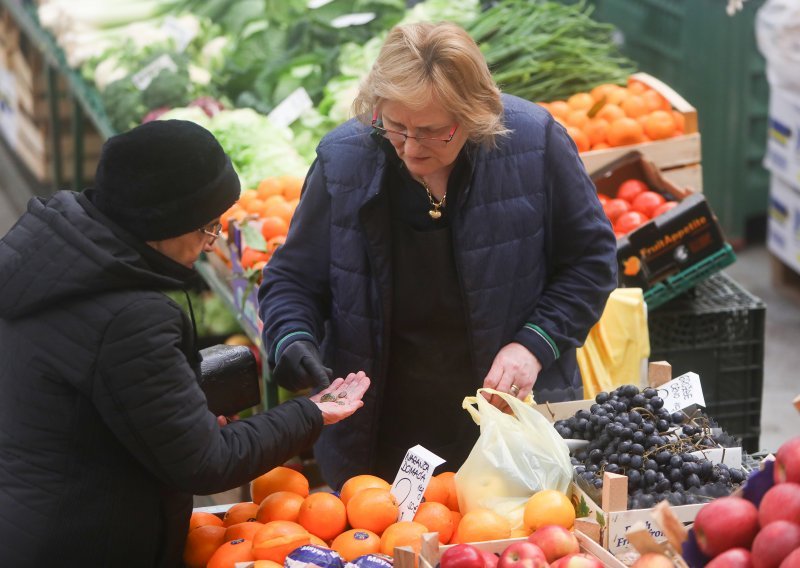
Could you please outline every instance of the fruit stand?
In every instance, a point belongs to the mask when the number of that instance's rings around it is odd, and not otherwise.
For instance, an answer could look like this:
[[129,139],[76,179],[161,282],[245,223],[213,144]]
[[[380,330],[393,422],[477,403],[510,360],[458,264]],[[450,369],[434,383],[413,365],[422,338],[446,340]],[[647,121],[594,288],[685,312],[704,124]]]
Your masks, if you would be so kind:
[[[649,312],[652,358],[671,361],[680,375],[673,380],[669,364],[654,364],[648,384],[627,384],[588,400],[532,407],[569,460],[569,484],[559,489],[541,487],[524,495],[517,519],[493,508],[492,500],[514,483],[492,470],[478,497],[459,470],[426,476],[412,520],[397,520],[401,507],[390,483],[366,474],[353,477],[337,492],[310,486],[308,477],[288,467],[279,467],[250,482],[250,500],[194,510],[184,556],[186,566],[304,566],[385,566],[388,554],[400,568],[426,565],[453,568],[615,567],[702,566],[731,548],[711,546],[715,529],[703,512],[747,500],[751,523],[738,547],[762,552],[765,540],[751,519],[763,515],[762,534],[780,530],[787,543],[774,554],[796,557],[800,534],[770,500],[800,501],[790,486],[798,484],[797,438],[778,453],[778,467],[746,453],[757,451],[763,378],[764,304],[719,272],[736,258],[703,191],[701,139],[696,108],[659,78],[640,72],[611,50],[613,28],[593,22],[584,8],[550,7],[552,20],[523,17],[525,2],[507,0],[482,11],[477,1],[454,7],[429,0],[418,10],[385,2],[387,14],[363,24],[331,26],[335,2],[308,2],[311,24],[331,33],[332,45],[314,44],[318,36],[278,9],[267,24],[241,12],[228,19],[229,1],[198,15],[197,30],[187,36],[183,25],[170,20],[166,52],[152,53],[112,80],[102,79],[97,68],[108,52],[89,56],[73,50],[68,36],[32,1],[0,0],[0,92],[6,104],[0,131],[42,186],[82,188],[90,181],[104,139],[143,121],[170,118],[192,119],[212,131],[227,149],[243,184],[240,200],[221,216],[223,235],[196,267],[210,289],[224,302],[265,362],[257,295],[261,272],[285,240],[319,136],[346,118],[346,108],[360,77],[369,67],[386,29],[405,18],[458,19],[478,39],[504,88],[545,107],[572,137],[617,236],[620,287],[642,288]],[[508,67],[500,67],[502,48],[549,27],[572,22],[598,42],[594,66],[605,74],[565,84],[563,67],[545,82],[548,92],[531,85],[524,52]],[[282,32],[272,37],[281,65],[268,63],[251,48],[271,24]],[[156,98],[161,89],[149,90],[163,68],[186,79],[190,67],[207,82],[190,85],[162,77],[169,100]],[[269,408],[281,402],[277,388],[262,365],[262,407]],[[230,45],[241,27],[241,43],[213,58],[207,46]],[[137,93],[130,89],[144,69],[152,77]],[[755,498],[752,489],[767,477],[770,484]],[[205,75],[227,77],[226,91]],[[365,4],[378,11],[379,0]],[[186,2],[200,12],[202,3]],[[208,68],[198,65],[204,53]]]

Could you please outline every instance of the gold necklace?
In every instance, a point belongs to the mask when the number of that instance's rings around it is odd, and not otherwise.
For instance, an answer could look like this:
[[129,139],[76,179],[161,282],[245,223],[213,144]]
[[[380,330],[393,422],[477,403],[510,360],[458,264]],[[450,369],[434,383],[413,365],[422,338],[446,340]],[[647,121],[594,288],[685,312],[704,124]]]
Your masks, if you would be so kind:
[[429,186],[423,178],[419,178],[419,179],[425,190],[427,194],[432,209],[429,210],[428,213],[431,218],[435,220],[440,218],[442,214],[441,210],[446,204],[446,191],[445,193],[440,201],[436,202],[433,196]]

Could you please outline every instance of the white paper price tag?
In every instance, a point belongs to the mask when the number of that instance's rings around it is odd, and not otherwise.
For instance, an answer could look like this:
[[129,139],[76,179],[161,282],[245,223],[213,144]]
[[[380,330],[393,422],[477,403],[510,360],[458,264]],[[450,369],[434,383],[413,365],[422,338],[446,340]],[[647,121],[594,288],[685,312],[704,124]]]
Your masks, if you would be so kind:
[[742,468],[742,451],[741,447],[734,447],[732,448],[715,448],[692,452],[692,455],[702,459],[707,459],[713,463],[717,464],[722,463],[733,468]]
[[300,117],[302,113],[313,107],[313,103],[305,89],[301,87],[294,91],[273,109],[268,115],[268,119],[275,125],[279,127],[287,127]]
[[399,516],[398,521],[412,521],[421,502],[425,491],[436,467],[445,462],[443,459],[421,446],[417,445],[407,451],[392,485],[391,492],[397,500],[399,507]]
[[371,12],[365,12],[361,13],[355,13],[343,15],[333,19],[330,24],[334,28],[343,28],[353,26],[366,24],[375,19],[376,14]]
[[161,26],[165,33],[174,39],[178,51],[183,52],[197,35],[197,30],[193,29],[176,18],[168,15]]
[[168,55],[164,54],[153,61],[141,70],[132,76],[132,81],[137,88],[143,91],[149,86],[152,81],[162,70],[177,71],[177,66],[173,60]]
[[671,412],[676,412],[694,404],[706,407],[701,385],[700,378],[696,373],[688,372],[658,387],[658,394],[664,401],[664,407]]

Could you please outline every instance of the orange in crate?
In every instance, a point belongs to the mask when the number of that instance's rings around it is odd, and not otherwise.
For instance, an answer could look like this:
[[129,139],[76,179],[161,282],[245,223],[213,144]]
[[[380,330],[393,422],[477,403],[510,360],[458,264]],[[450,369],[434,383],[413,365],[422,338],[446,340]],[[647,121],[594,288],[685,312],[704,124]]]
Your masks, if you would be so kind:
[[399,506],[396,499],[387,489],[375,488],[366,488],[351,497],[346,507],[348,521],[352,528],[367,529],[381,536],[386,528],[397,520],[399,513]]
[[256,191],[259,198],[265,200],[269,197],[276,195],[283,195],[284,191],[283,185],[277,177],[269,177],[261,181],[257,187]]
[[285,175],[280,178],[283,191],[283,195],[286,199],[288,201],[299,199],[304,181],[304,179],[296,176]]
[[228,509],[223,517],[223,526],[228,527],[239,523],[256,520],[258,505],[253,502],[241,502],[233,505]]
[[447,544],[453,535],[454,529],[454,520],[447,506],[439,502],[429,501],[421,504],[418,509],[413,520],[427,527],[430,532],[437,532],[441,544]]
[[362,489],[371,488],[379,488],[387,490],[391,490],[391,485],[386,481],[379,477],[368,474],[362,474],[349,478],[343,485],[340,492],[340,500],[346,505],[352,496]]
[[269,241],[271,239],[275,237],[284,236],[288,233],[289,225],[283,218],[275,216],[270,216],[262,218],[261,233],[265,240]]
[[342,533],[333,540],[330,548],[336,551],[347,561],[351,561],[360,556],[367,554],[379,552],[381,540],[378,535],[370,531],[363,529],[352,529]]
[[262,560],[269,560],[283,564],[286,556],[297,547],[311,543],[310,534],[299,524],[289,521],[272,521],[264,525],[255,535],[252,548],[255,559]]
[[213,554],[226,540],[225,536],[226,528],[218,525],[205,525],[192,529],[188,534],[184,545],[183,560],[185,565],[189,568],[204,568]]
[[209,560],[206,568],[234,568],[237,562],[246,562],[255,560],[252,550],[252,542],[245,539],[236,539],[224,543],[216,550]]
[[380,547],[380,552],[393,557],[394,549],[398,547],[409,546],[418,554],[421,552],[421,539],[422,535],[428,532],[428,528],[421,524],[413,521],[401,521],[389,525],[381,536]]
[[255,535],[265,523],[254,521],[245,521],[245,522],[234,524],[228,527],[227,528],[225,534],[225,540],[230,541],[238,539],[244,539],[252,541]]
[[524,526],[532,532],[545,525],[558,525],[568,529],[572,528],[575,518],[575,510],[569,498],[561,492],[554,490],[543,490],[534,494],[525,505],[523,519]]
[[329,541],[343,532],[347,526],[347,514],[345,506],[339,498],[331,493],[321,492],[311,494],[303,501],[296,521],[310,533],[325,541]]
[[304,497],[309,496],[309,482],[303,474],[293,469],[283,466],[278,466],[253,480],[250,485],[251,496],[253,501],[260,504],[267,496],[278,491],[290,491]]
[[425,502],[435,502],[443,504],[447,506],[449,494],[449,483],[443,479],[433,476],[431,478],[423,496]]
[[264,523],[276,520],[284,520],[296,522],[304,499],[301,495],[290,491],[278,491],[269,495],[260,503],[256,518],[257,521]]
[[191,513],[189,529],[190,531],[198,527],[207,525],[218,526],[222,526],[223,523],[221,518],[211,513],[198,511]]
[[448,492],[448,496],[446,504],[451,511],[459,511],[460,509],[458,501],[458,498],[455,481],[455,472],[443,472],[433,477],[445,482]]
[[463,543],[505,539],[509,538],[511,531],[511,527],[509,521],[504,517],[493,511],[488,509],[478,508],[464,514],[458,525],[454,539],[455,543]]

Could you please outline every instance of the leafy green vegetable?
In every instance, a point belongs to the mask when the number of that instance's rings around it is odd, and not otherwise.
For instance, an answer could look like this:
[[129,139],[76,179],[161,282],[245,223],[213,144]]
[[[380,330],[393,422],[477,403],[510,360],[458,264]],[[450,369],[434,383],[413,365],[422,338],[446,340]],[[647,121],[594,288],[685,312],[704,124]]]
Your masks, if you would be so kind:
[[141,91],[134,85],[130,76],[110,83],[100,96],[112,126],[118,131],[125,131],[137,125],[148,110],[141,100]]
[[533,101],[548,101],[565,98],[603,83],[623,84],[635,68],[632,62],[620,54],[613,41],[614,26],[591,20],[592,8],[583,0],[574,6],[539,0],[501,0],[481,15],[466,29],[478,44],[486,58],[495,80],[503,91]]
[[153,79],[141,95],[142,102],[147,109],[153,109],[161,107],[170,107],[179,106],[187,104],[190,100],[192,93],[188,70],[187,68],[182,68],[175,71],[163,70]]

